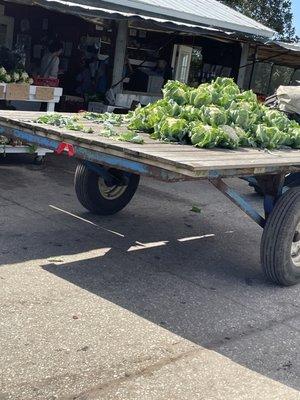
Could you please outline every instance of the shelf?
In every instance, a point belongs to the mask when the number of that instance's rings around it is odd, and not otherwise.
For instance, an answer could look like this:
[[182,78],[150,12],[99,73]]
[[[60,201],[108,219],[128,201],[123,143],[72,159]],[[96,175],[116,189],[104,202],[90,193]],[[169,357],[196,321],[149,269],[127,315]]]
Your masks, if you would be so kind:
[[105,60],[109,58],[109,55],[105,54],[102,54],[98,55],[98,58],[100,61]]
[[[143,67],[154,67],[156,66],[156,62],[150,61],[146,61],[140,66]],[[143,61],[144,60],[130,59],[129,60],[130,64],[132,65],[139,66]]]
[[137,47],[127,46],[128,49],[137,50],[147,51],[151,52],[155,52],[155,50],[151,49],[144,48],[140,47]]

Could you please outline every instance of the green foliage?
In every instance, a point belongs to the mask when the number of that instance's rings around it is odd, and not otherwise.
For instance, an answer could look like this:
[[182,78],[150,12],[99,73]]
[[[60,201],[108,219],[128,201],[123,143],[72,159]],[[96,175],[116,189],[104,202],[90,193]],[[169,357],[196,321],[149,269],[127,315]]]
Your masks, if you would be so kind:
[[229,116],[230,114],[230,120],[236,125],[242,128],[247,129],[248,125],[249,127],[250,117],[250,113],[247,109],[243,108],[237,108],[237,109],[230,111]]
[[123,123],[124,117],[122,114],[118,114],[110,113],[107,112],[100,114],[101,113],[87,112],[82,116],[86,119],[96,123],[102,123],[107,122],[113,125],[120,125]]
[[164,87],[163,91],[165,100],[173,100],[179,105],[183,105],[188,103],[189,99],[189,94],[190,88],[186,85],[185,84],[178,81],[168,81]]
[[289,133],[291,140],[291,146],[297,149],[300,149],[300,127],[299,125],[295,123],[296,124],[292,124],[294,125],[290,127]]
[[203,107],[202,110],[202,118],[203,122],[212,126],[217,126],[226,124],[227,120],[227,114],[225,110],[216,106],[211,106],[207,107]]
[[[76,116],[67,116],[55,113],[42,115],[35,122],[52,125],[58,127],[90,133],[81,122],[85,119],[101,125],[100,135],[108,138],[141,144],[145,141],[138,131],[143,131],[150,134],[152,138],[166,142],[176,142],[193,145],[200,148],[210,148],[217,147],[233,149],[240,147],[257,147],[271,149],[287,146],[300,149],[300,125],[295,121],[289,120],[285,114],[277,110],[271,109],[259,103],[255,94],[251,91],[242,92],[231,78],[217,78],[214,82],[201,85],[195,89],[179,82],[169,81],[164,88],[164,98],[145,107],[139,107],[127,116],[108,113],[101,114],[93,113],[87,113]],[[118,126],[127,123],[128,131],[121,133]]]
[[190,133],[191,139],[191,143],[197,147],[204,148],[210,148],[215,147],[218,145],[219,141],[219,133],[217,129],[212,127],[208,125],[204,125],[203,123],[199,122],[194,124],[193,123]]
[[138,133],[130,131],[128,131],[118,136],[118,140],[135,143],[138,144],[142,144],[144,143],[144,139]]
[[154,137],[162,140],[167,141],[176,142],[174,141],[182,142],[186,136],[188,125],[188,121],[182,118],[169,117],[163,117],[159,124],[157,124],[154,134]]
[[[99,134],[104,137],[122,141],[131,142],[139,144],[143,144],[144,140],[141,135],[133,131],[129,131],[122,133],[116,129],[116,125],[120,125],[123,120],[123,116],[115,114],[107,113],[102,114],[92,113],[84,113],[83,118],[87,119],[97,123],[102,124],[102,128]],[[94,133],[93,128],[86,128],[83,124],[79,122],[79,116],[66,116],[56,113],[51,114],[45,114],[33,121],[37,123],[51,125],[59,128],[63,128],[76,131],[81,131],[85,133]]]
[[42,124],[46,124],[55,126],[61,128],[65,128],[70,130],[79,131],[84,131],[84,127],[82,124],[78,123],[78,119],[77,117],[65,116],[62,115],[57,113],[52,113],[54,114],[46,114],[41,116],[37,118],[35,122]]
[[262,147],[264,147],[270,149],[274,149],[278,147],[284,143],[285,141],[285,134],[279,130],[276,126],[271,127],[261,124],[257,126],[256,135],[256,140],[258,144]]
[[279,111],[277,110],[271,109],[266,111],[264,118],[264,122],[269,126],[277,126],[280,130],[284,131],[288,130],[290,123],[290,121],[286,115]]
[[240,138],[236,131],[237,130],[233,127],[228,125],[223,125],[218,128],[219,136],[219,143],[220,147],[226,148],[233,149],[237,148],[240,144]]
[[291,9],[291,0],[262,0],[258,1],[252,0],[222,0],[225,4],[273,29],[278,32],[280,40],[289,41],[293,41],[297,40],[295,33],[295,29],[293,26],[293,15]]
[[282,146],[299,147],[300,126],[297,122],[289,120],[285,114],[277,110],[271,109],[259,103],[255,94],[251,91],[240,92],[238,87],[231,78],[218,78],[211,83],[202,84],[196,89],[178,82],[169,81],[164,88],[164,98],[143,108],[139,107],[131,115],[129,119],[129,129],[148,132],[155,139],[174,142],[189,143],[197,147],[206,148],[219,147],[235,149],[239,146],[246,147],[257,147],[273,149]]
[[197,213],[201,213],[201,208],[197,207],[199,206],[193,205],[190,211]]

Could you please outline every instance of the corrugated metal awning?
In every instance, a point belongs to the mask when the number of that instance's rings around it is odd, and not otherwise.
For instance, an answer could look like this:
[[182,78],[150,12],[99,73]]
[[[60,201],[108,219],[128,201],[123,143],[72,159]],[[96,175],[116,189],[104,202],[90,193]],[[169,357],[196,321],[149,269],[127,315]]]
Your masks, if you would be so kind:
[[279,47],[288,50],[292,52],[295,52],[300,54],[300,43],[289,43],[277,41],[272,42],[270,43],[278,46]]
[[113,9],[117,11],[128,12],[138,15],[160,18],[164,18],[170,21],[176,21],[196,25],[203,25],[224,30],[229,30],[262,37],[269,38],[275,34],[275,31],[225,5],[219,1],[215,0],[73,0],[74,3],[103,8],[108,9]]
[[124,18],[131,19],[140,19],[154,23],[163,24],[171,30],[175,30],[196,33],[203,31],[207,33],[212,32],[241,37],[264,40],[273,36],[275,32],[261,24],[243,15],[215,0],[153,0],[142,1],[138,0],[111,0],[107,1],[95,0],[74,0],[70,1],[60,0],[14,0],[19,3],[43,6],[50,9],[80,16],[96,22],[100,18],[105,18],[120,19]]

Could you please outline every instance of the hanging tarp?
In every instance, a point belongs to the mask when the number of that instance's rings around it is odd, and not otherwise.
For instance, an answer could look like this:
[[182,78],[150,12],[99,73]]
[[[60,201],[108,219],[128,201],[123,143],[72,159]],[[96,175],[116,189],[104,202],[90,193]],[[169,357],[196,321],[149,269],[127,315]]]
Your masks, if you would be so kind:
[[278,101],[278,105],[279,109],[288,113],[292,113],[300,114],[300,86],[279,86],[279,87],[276,92],[277,97]]

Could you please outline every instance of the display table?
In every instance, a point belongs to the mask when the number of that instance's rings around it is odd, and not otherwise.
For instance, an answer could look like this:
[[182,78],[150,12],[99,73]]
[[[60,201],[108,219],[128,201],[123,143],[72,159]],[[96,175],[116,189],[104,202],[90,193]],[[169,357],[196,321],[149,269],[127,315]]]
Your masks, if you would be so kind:
[[18,101],[47,103],[47,111],[54,111],[55,107],[55,103],[59,102],[63,92],[63,89],[59,87],[50,87],[30,85],[18,84],[12,84],[0,83],[0,98],[4,100],[11,101]]
[[[59,87],[50,87],[21,84],[12,84],[0,83],[0,99],[12,102],[12,104],[19,102],[30,102],[47,103],[47,112],[53,112],[55,109],[55,104],[59,102],[63,92],[63,89]],[[51,151],[40,147],[34,148],[21,144],[13,145],[9,144],[0,144],[0,155],[13,154],[32,154],[36,163],[42,163],[46,153],[50,153]]]

